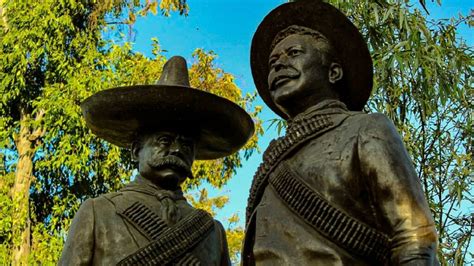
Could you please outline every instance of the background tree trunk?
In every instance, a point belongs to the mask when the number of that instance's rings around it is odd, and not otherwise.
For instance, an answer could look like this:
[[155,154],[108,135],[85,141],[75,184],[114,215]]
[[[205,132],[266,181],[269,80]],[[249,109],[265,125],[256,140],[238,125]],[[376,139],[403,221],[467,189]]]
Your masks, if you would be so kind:
[[19,111],[21,112],[20,123],[20,130],[15,139],[16,148],[18,153],[18,163],[16,167],[14,184],[11,193],[14,206],[12,230],[13,236],[12,265],[27,265],[28,261],[28,257],[30,252],[31,242],[29,193],[30,186],[34,178],[32,173],[33,169],[34,141],[36,140],[31,139],[32,134],[29,125],[29,113],[28,115],[23,108]]
[[1,24],[5,31],[7,28],[7,19],[5,14],[6,12],[4,8],[3,7],[4,0],[0,0],[0,17],[2,21],[2,23]]

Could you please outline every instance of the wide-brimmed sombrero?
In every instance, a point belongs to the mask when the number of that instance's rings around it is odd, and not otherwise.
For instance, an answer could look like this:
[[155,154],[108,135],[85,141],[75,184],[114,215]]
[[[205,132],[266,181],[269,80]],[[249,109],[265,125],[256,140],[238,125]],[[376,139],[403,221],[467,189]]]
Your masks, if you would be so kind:
[[358,30],[346,16],[333,6],[318,0],[300,0],[281,5],[269,13],[258,27],[252,41],[251,48],[251,68],[256,87],[260,95],[268,106],[281,117],[288,119],[287,115],[272,101],[267,82],[269,70],[268,63],[272,41],[279,32],[292,25],[303,26],[321,32],[330,42],[334,48],[344,72],[342,81],[344,85],[340,93],[342,100],[350,110],[358,111],[362,109],[369,98],[373,83],[373,65],[366,43]]
[[189,131],[198,132],[196,147],[196,159],[215,159],[229,155],[239,150],[254,133],[254,125],[252,119],[242,108],[227,99],[190,87],[188,73],[185,58],[175,56],[168,60],[164,67],[160,79],[156,85],[143,85],[114,88],[102,91],[86,99],[81,106],[86,123],[93,133],[111,143],[121,147],[130,148],[139,131],[148,128],[160,128],[160,126],[174,125],[178,124],[182,127],[190,127]]

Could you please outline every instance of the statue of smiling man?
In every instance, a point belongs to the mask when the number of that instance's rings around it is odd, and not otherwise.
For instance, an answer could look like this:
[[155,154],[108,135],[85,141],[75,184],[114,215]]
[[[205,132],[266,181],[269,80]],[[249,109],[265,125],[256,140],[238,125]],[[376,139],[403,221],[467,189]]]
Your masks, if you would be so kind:
[[118,88],[102,91],[88,98],[81,106],[88,126],[96,135],[118,146],[131,148],[132,158],[138,162],[138,175],[135,180],[117,192],[109,193],[84,202],[74,217],[59,265],[230,265],[225,232],[221,224],[204,211],[196,209],[189,205],[184,197],[180,185],[186,178],[192,178],[191,167],[195,159],[214,159],[230,155],[243,146],[255,130],[250,116],[241,108],[228,100],[190,87],[186,63],[183,57],[173,57],[165,65],[158,85],[144,85]]
[[329,4],[316,0],[301,0],[282,5],[269,13],[257,29],[252,42],[251,63],[254,80],[260,95],[269,107],[289,123],[285,136],[271,142],[263,157],[263,162],[254,177],[247,207],[247,226],[242,260],[245,265],[436,265],[437,235],[431,214],[410,158],[393,124],[383,114],[367,114],[361,111],[372,89],[372,63],[367,46],[357,29],[342,13]]

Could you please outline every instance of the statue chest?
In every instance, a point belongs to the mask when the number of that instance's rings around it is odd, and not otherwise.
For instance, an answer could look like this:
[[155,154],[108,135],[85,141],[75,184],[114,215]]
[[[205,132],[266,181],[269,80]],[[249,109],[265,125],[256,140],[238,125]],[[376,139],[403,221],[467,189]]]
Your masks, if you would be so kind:
[[351,188],[363,189],[363,183],[359,170],[357,148],[357,135],[341,134],[339,130],[335,130],[327,133],[319,137],[308,142],[297,151],[285,160],[291,168],[300,175],[309,186],[328,196],[333,197],[329,194],[344,192]]
[[303,146],[287,158],[285,162],[312,190],[316,192],[335,206],[347,212],[354,217],[371,224],[372,214],[370,204],[369,192],[370,188],[367,181],[367,177],[360,172],[359,157],[357,150],[358,142],[357,131],[349,131],[343,126],[342,126],[308,142]]

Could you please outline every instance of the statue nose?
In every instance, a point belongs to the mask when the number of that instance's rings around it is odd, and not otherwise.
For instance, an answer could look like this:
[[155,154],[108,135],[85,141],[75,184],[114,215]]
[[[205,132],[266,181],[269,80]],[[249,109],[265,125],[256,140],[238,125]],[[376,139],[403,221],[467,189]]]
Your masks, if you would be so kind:
[[186,153],[183,149],[182,143],[181,143],[178,141],[173,141],[169,147],[168,154],[168,155],[172,155],[177,157],[184,161],[186,161]]
[[181,150],[181,146],[179,142],[177,141],[173,141],[171,144],[169,149],[170,153],[179,153]]
[[288,59],[289,59],[287,55],[285,54],[281,54],[283,55],[280,55],[276,61],[275,60],[274,67],[275,71],[278,71],[288,66]]

